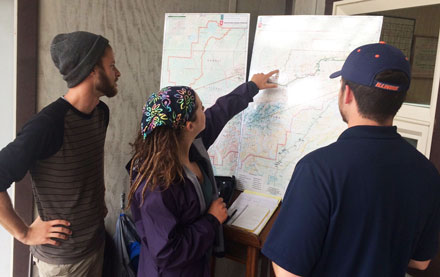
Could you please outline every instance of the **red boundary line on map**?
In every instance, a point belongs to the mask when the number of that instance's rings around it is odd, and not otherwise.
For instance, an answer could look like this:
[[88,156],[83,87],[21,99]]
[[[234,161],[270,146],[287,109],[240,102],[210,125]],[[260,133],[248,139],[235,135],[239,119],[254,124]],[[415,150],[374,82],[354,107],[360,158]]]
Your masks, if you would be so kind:
[[222,29],[227,29],[227,32],[224,34],[219,38],[217,38],[213,36],[209,37],[205,44],[203,49],[203,53],[201,57],[201,72],[200,76],[196,78],[193,82],[188,85],[191,86],[198,80],[203,77],[203,55],[205,54],[205,50],[209,41],[212,39],[220,40],[224,38],[231,30],[233,28],[223,28],[217,21],[213,20],[209,20],[206,24],[206,26],[204,27],[198,27],[197,41],[191,43],[190,51],[190,55],[189,57],[169,56],[168,55],[167,64],[168,78],[168,82],[173,84],[176,85],[176,82],[171,81],[170,78],[170,72],[169,68],[170,58],[181,59],[192,59],[193,53],[193,45],[199,43],[200,35],[200,30],[203,29],[207,29],[210,22],[211,23],[215,23]]

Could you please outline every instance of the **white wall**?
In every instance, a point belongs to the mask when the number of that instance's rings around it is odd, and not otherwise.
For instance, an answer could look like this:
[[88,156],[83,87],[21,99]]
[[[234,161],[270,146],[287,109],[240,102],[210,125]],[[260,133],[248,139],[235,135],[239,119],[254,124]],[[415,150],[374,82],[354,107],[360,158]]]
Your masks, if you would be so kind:
[[[0,68],[0,149],[5,146],[15,137],[15,110],[14,65],[14,0],[0,0],[0,59],[1,63]],[[12,237],[4,228],[0,227],[0,276],[12,276]],[[12,199],[13,192],[13,188],[8,189],[8,191]]]

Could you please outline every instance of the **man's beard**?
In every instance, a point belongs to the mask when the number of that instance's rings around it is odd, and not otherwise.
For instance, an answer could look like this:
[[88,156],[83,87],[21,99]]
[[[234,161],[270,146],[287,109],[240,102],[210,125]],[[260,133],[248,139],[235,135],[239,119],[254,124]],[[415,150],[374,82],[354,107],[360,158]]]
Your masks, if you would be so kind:
[[111,85],[110,82],[109,78],[106,76],[102,69],[99,69],[98,78],[98,82],[96,86],[96,89],[100,91],[106,96],[110,98],[110,97],[114,97],[118,92],[118,91],[115,85]]

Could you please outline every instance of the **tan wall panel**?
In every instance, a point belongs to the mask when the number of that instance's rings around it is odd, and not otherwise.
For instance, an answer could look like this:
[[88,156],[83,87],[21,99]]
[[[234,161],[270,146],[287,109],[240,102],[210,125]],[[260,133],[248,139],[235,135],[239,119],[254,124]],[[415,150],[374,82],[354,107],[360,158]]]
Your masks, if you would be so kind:
[[52,62],[49,51],[50,43],[53,37],[59,33],[83,30],[101,34],[109,39],[115,53],[116,64],[122,75],[118,83],[119,93],[116,97],[110,99],[103,97],[102,100],[107,103],[110,108],[110,123],[107,135],[105,161],[106,200],[109,212],[106,221],[106,226],[113,234],[115,227],[115,223],[119,213],[120,195],[123,191],[128,192],[128,176],[124,169],[125,163],[129,160],[131,150],[129,143],[133,141],[137,130],[142,106],[149,94],[159,89],[164,16],[165,12],[227,12],[229,0],[215,1],[193,0],[189,1],[117,0],[96,0],[92,1],[84,0],[71,1],[67,0],[40,0],[40,7],[38,85],[38,111],[67,91],[66,84]]
[[[109,213],[106,219],[106,227],[113,235],[117,218],[119,214],[120,196],[122,192],[128,193],[128,176],[124,168],[131,155],[129,143],[133,141],[137,130],[142,106],[149,95],[159,89],[164,17],[164,13],[181,12],[228,12],[231,0],[187,0],[183,1],[137,0],[40,0],[39,22],[38,111],[67,92],[67,86],[51,60],[49,49],[51,41],[56,34],[81,30],[102,34],[109,39],[115,53],[116,64],[122,75],[118,82],[119,94],[111,99],[101,98],[110,107],[110,125],[107,133],[105,160],[106,200]],[[267,1],[238,0],[231,2],[238,13],[251,13],[250,44],[251,51],[257,15],[283,15],[285,12],[286,0]],[[244,266],[223,258],[217,264],[216,276],[244,276]]]
[[323,15],[325,11],[325,0],[297,0],[295,1],[294,14],[297,15]]

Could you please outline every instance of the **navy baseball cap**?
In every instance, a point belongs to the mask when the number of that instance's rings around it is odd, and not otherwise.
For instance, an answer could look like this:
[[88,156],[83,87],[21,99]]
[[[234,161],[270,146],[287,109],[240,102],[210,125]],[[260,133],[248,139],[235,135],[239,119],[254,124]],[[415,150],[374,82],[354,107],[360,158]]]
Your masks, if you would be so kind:
[[[408,59],[399,49],[381,42],[381,43],[370,44],[358,47],[349,54],[341,70],[330,75],[330,78],[335,78],[341,76],[345,79],[354,83],[371,87],[375,87],[390,91],[405,91],[409,88],[411,77],[410,65]],[[392,84],[376,81],[375,79],[378,74],[387,70],[395,70],[400,71],[406,74],[409,80],[407,84]]]

